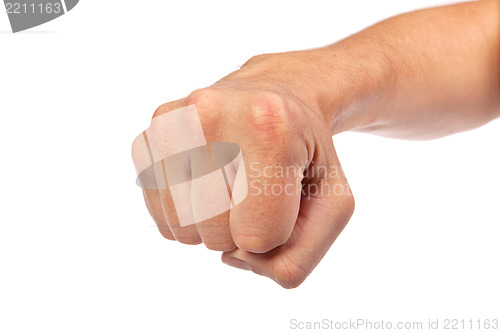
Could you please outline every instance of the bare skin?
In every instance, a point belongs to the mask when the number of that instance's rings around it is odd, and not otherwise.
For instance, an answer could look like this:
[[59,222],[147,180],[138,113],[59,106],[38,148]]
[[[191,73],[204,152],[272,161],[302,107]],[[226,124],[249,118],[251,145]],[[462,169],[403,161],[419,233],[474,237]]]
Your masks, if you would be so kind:
[[[154,117],[187,105],[196,104],[207,141],[233,142],[241,146],[247,170],[254,170],[267,184],[297,189],[292,195],[250,194],[242,203],[228,212],[197,224],[181,228],[173,211],[169,190],[144,190],[146,203],[161,233],[165,238],[187,244],[205,244],[209,249],[223,251],[222,260],[227,264],[267,276],[286,288],[294,288],[301,284],[321,260],[349,220],[354,210],[354,200],[338,160],[332,140],[332,135],[351,130],[404,139],[431,139],[478,127],[500,116],[500,0],[484,0],[424,10],[398,16],[382,22],[335,44],[314,50],[255,56],[240,69],[208,87],[194,91],[188,97],[162,105],[155,113]],[[305,173],[276,178],[265,166],[293,166]],[[337,191],[299,191],[312,185]],[[315,170],[334,170],[338,172],[315,172]]]

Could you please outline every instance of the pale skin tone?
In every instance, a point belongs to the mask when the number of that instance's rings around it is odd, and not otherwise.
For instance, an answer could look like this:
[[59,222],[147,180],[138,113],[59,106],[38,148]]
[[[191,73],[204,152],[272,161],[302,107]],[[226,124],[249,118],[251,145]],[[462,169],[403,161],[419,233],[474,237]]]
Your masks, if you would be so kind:
[[[155,113],[154,117],[187,105],[195,104],[208,142],[233,142],[241,147],[247,171],[254,162],[263,172],[265,166],[292,166],[305,169],[341,170],[331,136],[346,131],[357,131],[404,139],[431,139],[478,127],[500,116],[500,58],[499,54],[500,26],[500,0],[482,0],[414,12],[391,18],[335,44],[315,50],[255,56],[240,69],[207,88],[196,90],[186,98],[162,105]],[[298,188],[297,194],[287,195],[249,195],[242,203],[228,212],[197,224],[181,228],[172,208],[172,201],[168,190],[143,190],[147,206],[161,233],[165,238],[187,244],[205,244],[208,249],[223,251],[222,259],[224,263],[269,277],[285,288],[294,288],[301,284],[321,260],[349,220],[354,210],[354,200],[342,171],[334,174],[321,172],[314,175],[265,178],[273,184]],[[345,190],[301,194],[300,187],[309,184]]]

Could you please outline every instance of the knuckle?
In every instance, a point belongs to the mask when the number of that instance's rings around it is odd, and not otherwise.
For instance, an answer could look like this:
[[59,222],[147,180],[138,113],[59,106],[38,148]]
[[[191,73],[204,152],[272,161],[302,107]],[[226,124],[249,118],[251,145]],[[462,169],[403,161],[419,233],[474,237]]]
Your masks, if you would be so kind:
[[222,102],[222,98],[221,91],[215,88],[202,88],[192,92],[186,99],[187,105],[195,105],[197,110],[201,121],[204,126],[209,128],[214,125],[218,123],[221,115],[220,108]]
[[158,107],[153,114],[152,118],[154,119],[155,118],[170,111],[170,108],[168,107],[168,103],[164,104],[163,104]]
[[345,215],[347,220],[353,215],[355,208],[355,200],[353,196],[349,194],[347,194],[342,197],[341,204],[343,209],[344,215]]
[[186,102],[184,97],[183,99],[180,99],[176,100],[160,105],[153,114],[153,119],[164,114],[169,112],[186,106]]
[[304,282],[308,275],[306,270],[305,270],[287,257],[286,257],[281,260],[277,262],[273,265],[273,269],[272,274],[275,278],[276,282],[286,289],[292,289],[297,287]]
[[262,54],[258,55],[252,56],[249,60],[248,59],[242,67],[252,65],[262,61],[266,59],[271,55],[269,54]]
[[143,133],[140,134],[140,135],[135,138],[132,144],[131,150],[132,160],[137,161],[144,152],[144,147],[145,145]]
[[217,89],[208,87],[209,88],[202,88],[195,90],[188,95],[186,100],[188,105],[192,104],[203,105],[209,105],[214,103],[218,94],[217,93]]
[[355,201],[353,196],[348,194],[335,198],[335,213],[333,217],[339,227],[342,229],[347,225],[353,214],[355,209]]
[[[270,92],[259,92],[254,95],[251,102],[249,117],[249,122],[255,131],[261,138],[259,139],[266,141],[276,143],[276,139],[290,134],[288,130],[290,122],[285,99],[278,94]],[[286,140],[278,140],[282,142]]]

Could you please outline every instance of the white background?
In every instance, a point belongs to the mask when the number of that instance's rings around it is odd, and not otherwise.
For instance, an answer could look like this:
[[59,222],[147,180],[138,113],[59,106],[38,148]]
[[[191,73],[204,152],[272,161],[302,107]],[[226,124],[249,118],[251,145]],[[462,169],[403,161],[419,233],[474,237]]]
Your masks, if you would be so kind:
[[291,318],[302,321],[368,319],[375,321],[413,321],[439,318],[478,319],[500,317],[500,270],[499,266],[500,196],[500,120],[479,129],[435,141],[408,142],[350,133],[333,138],[356,199],[357,209],[350,223],[317,269],[299,289],[285,291],[268,279],[222,265],[219,254],[199,246],[185,246],[161,238],[142,201],[130,155],[131,140],[149,125],[150,116],[157,106],[211,83],[235,69],[254,54],[308,48],[329,44],[387,17],[415,9],[447,3],[439,0],[385,1],[164,1],[84,0],[67,15],[24,33],[11,34],[6,14],[0,14],[0,138],[1,142],[0,233],[0,332],[288,332]]

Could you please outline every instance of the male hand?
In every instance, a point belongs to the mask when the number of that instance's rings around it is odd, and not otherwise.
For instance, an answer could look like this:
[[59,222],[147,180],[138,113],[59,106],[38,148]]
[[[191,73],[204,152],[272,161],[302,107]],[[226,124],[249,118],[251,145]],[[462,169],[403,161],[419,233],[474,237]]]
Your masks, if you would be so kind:
[[[354,209],[354,201],[337,157],[331,138],[331,125],[321,112],[305,104],[304,100],[298,97],[294,89],[278,83],[270,77],[272,63],[265,55],[251,60],[239,70],[210,87],[194,91],[186,98],[168,103],[157,108],[147,136],[150,143],[157,146],[164,144],[166,136],[154,119],[173,110],[190,105],[196,106],[207,142],[232,142],[240,147],[244,159],[248,185],[248,194],[245,200],[229,211],[198,223],[181,227],[169,189],[143,189],[146,204],[161,233],[165,238],[187,244],[198,244],[203,242],[208,249],[224,252],[221,259],[224,263],[269,277],[285,288],[294,288],[302,283],[323,257],[351,217]],[[136,164],[143,151],[137,140],[142,140],[142,135],[134,142],[133,154]]]
[[[239,145],[244,160],[249,190],[246,199],[228,212],[181,228],[169,187],[156,189],[143,188],[146,203],[163,236],[187,244],[204,243],[209,249],[223,251],[222,260],[229,265],[248,269],[271,278],[286,288],[297,287],[310,274],[349,220],[354,210],[354,201],[334,149],[331,135],[350,130],[408,139],[424,139],[440,137],[479,126],[500,116],[499,65],[499,0],[469,2],[423,10],[391,18],[330,46],[319,49],[254,57],[240,69],[209,87],[195,91],[186,98],[163,105],[155,112],[154,118],[187,105],[196,105],[206,142],[230,142]],[[148,133],[149,143],[156,147],[173,143],[157,121],[153,121]],[[139,136],[134,143],[133,154],[137,166],[145,152]]]

